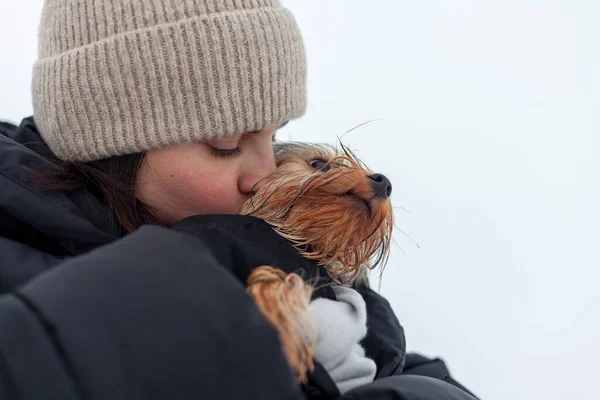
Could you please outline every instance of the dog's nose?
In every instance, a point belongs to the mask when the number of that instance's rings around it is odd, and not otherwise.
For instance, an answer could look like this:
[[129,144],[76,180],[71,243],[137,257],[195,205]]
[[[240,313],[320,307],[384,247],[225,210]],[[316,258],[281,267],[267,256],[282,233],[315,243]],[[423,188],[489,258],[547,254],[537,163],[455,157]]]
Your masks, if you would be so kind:
[[382,174],[377,173],[366,176],[371,180],[371,184],[373,189],[375,193],[375,197],[379,197],[385,199],[389,198],[391,194],[392,190],[392,185],[390,181],[386,176]]

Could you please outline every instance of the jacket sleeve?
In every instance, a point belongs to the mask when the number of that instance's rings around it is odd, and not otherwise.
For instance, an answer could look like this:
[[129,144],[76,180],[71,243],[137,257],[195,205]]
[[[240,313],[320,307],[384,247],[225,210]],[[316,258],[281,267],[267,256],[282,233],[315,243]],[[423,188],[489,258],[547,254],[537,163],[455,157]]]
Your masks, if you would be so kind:
[[[363,342],[369,356],[376,362],[378,372],[376,378],[376,384],[371,384],[362,389],[350,392],[351,396],[343,399],[377,398],[426,399],[473,399],[477,398],[469,390],[452,378],[448,369],[440,358],[430,359],[414,353],[406,354],[406,343],[403,329],[388,301],[383,297],[369,288],[362,287],[358,289],[364,298],[367,308],[367,321],[368,333]],[[372,388],[372,392],[365,388]],[[399,396],[395,398],[392,394]]]
[[209,249],[195,236],[163,228],[147,226],[122,239],[82,256],[74,258],[33,279],[16,291],[0,296],[0,393],[7,399],[39,399],[44,398],[85,399],[222,399],[235,398],[258,399],[302,399],[302,394],[280,349],[276,333],[259,314],[240,281],[234,278],[228,270],[216,262]]
[[449,370],[441,358],[430,359],[418,354],[412,353],[407,355],[405,367],[402,373],[404,375],[414,375],[432,377],[446,382],[464,391],[475,398],[475,395],[451,376]]
[[402,371],[404,365],[406,353],[406,343],[404,331],[388,301],[370,288],[361,287],[357,289],[365,301],[367,312],[367,335],[362,343],[365,348],[367,356],[373,359],[377,366],[377,372],[376,379],[399,373]]
[[379,379],[369,384],[357,388],[344,395],[340,400],[365,400],[369,399],[390,400],[476,400],[473,396],[455,386],[443,381],[433,378],[425,376],[403,375],[399,376],[393,376]]

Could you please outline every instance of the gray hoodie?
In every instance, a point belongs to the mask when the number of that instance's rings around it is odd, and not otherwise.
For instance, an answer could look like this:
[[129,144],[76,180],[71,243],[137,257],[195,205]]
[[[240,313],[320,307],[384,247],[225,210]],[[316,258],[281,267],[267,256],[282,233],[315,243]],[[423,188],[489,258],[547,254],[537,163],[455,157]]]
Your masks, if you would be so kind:
[[333,289],[337,297],[337,301],[324,298],[318,298],[311,302],[308,312],[317,329],[317,339],[314,357],[328,372],[342,394],[356,387],[372,382],[376,373],[376,365],[374,361],[366,357],[364,350],[359,343],[366,335],[367,331],[366,320],[367,322],[366,306],[362,296],[356,291],[350,288],[341,286],[334,286]]

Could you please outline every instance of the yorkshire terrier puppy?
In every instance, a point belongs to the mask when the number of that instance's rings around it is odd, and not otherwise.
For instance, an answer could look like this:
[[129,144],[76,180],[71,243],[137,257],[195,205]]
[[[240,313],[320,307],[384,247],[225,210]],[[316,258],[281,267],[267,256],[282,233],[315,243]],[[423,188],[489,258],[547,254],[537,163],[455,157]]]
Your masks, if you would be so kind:
[[[262,187],[244,206],[242,214],[255,216],[271,224],[279,234],[293,243],[302,255],[323,265],[334,282],[341,285],[368,284],[368,269],[386,265],[393,227],[393,214],[390,199],[392,187],[390,181],[382,174],[373,173],[346,147],[342,145],[340,151],[331,146],[291,142],[275,145],[275,151],[277,168]],[[248,280],[248,291],[267,320],[277,329],[284,352],[292,368],[296,371],[301,382],[306,381],[307,373],[314,366],[312,358],[316,332],[306,314],[311,298],[313,287],[296,274],[286,274],[280,270],[267,266],[260,266],[254,270]]]

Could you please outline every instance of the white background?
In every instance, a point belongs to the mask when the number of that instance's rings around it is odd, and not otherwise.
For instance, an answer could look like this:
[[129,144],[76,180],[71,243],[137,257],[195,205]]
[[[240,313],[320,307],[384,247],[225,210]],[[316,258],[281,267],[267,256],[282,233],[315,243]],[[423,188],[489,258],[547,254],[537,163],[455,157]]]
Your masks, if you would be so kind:
[[[396,230],[394,247],[380,290],[391,302],[405,328],[409,349],[445,358],[456,378],[484,399],[598,399],[600,316],[600,255],[599,111],[600,105],[600,7],[598,1],[515,1],[283,0],[296,15],[305,38],[309,61],[309,108],[305,117],[282,130],[281,138],[332,143],[347,130],[370,119],[380,119],[351,132],[343,139],[374,169],[393,180],[393,201],[396,208],[396,225],[421,245],[418,249],[406,235]],[[16,121],[32,113],[29,87],[31,67],[36,57],[36,35],[42,0],[0,0],[0,118]]]

